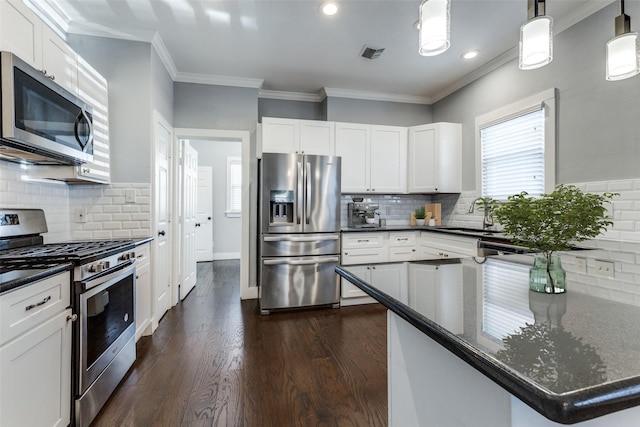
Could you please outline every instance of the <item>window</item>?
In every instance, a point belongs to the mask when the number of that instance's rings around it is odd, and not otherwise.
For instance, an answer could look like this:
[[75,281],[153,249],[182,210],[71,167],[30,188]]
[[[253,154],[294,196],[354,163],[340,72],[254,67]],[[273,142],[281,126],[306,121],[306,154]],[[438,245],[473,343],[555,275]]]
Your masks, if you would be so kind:
[[242,184],[242,176],[241,157],[227,157],[227,202],[226,215],[229,217],[237,217],[241,216],[241,206]]
[[478,140],[477,180],[480,184],[481,195],[504,200],[510,195],[526,191],[533,196],[552,191],[555,185],[555,88],[477,118],[476,123],[476,133]]

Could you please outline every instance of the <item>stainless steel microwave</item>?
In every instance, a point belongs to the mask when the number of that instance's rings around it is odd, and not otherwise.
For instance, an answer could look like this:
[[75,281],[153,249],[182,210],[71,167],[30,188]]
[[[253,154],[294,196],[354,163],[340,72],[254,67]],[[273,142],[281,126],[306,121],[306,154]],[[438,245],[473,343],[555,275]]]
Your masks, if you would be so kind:
[[60,164],[77,165],[93,160],[93,134],[92,111],[90,106],[12,53],[3,50],[0,54],[0,115],[0,159],[33,164]]

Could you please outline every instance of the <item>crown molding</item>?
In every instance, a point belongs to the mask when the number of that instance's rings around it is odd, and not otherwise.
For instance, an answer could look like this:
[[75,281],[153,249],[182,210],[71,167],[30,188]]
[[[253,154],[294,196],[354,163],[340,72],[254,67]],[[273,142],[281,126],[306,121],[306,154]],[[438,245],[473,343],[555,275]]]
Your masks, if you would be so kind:
[[151,44],[159,56],[161,61],[164,65],[172,80],[176,80],[178,72],[174,62],[167,48],[158,32],[155,33],[151,41]]
[[260,79],[237,77],[214,75],[190,73],[181,72],[177,72],[173,81],[179,82],[214,85],[225,86],[229,86],[249,88],[260,89],[264,80]]
[[348,89],[332,88],[325,87],[324,91],[327,97],[333,97],[380,101],[419,104],[431,104],[432,102],[431,97],[408,95],[394,94],[353,90]]
[[322,93],[322,91],[316,94],[312,93],[292,92],[279,91],[265,90],[261,89],[258,94],[258,98],[262,98],[271,99],[293,101],[316,102],[320,102],[327,96]]

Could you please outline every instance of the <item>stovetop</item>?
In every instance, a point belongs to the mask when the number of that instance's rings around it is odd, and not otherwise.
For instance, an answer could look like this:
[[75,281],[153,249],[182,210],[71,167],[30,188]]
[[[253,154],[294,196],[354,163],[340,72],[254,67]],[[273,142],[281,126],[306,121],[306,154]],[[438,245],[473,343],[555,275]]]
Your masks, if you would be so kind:
[[110,240],[104,241],[73,242],[37,245],[11,249],[0,251],[0,261],[7,262],[36,262],[40,261],[44,262],[57,261],[66,262],[70,261],[79,264],[86,263],[101,257],[108,256],[121,251],[131,250],[135,247],[135,243],[130,240]]

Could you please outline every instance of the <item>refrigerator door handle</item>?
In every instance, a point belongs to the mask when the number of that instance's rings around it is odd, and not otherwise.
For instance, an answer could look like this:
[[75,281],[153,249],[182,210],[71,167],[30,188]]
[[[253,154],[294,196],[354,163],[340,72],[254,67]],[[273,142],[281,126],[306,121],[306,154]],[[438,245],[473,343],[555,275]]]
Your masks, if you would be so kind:
[[298,260],[289,258],[281,259],[268,259],[263,261],[264,265],[308,265],[317,264],[338,262],[339,258],[331,256],[333,257],[326,257],[304,260]]
[[299,237],[277,236],[272,236],[264,237],[264,241],[267,242],[289,241],[298,242],[311,242],[320,241],[339,240],[339,235],[332,235],[328,236],[313,236]]
[[297,224],[301,224],[302,210],[302,206],[303,182],[303,178],[302,163],[297,161],[297,195],[296,199],[297,209],[297,221],[296,219]]
[[311,180],[309,174],[311,169],[311,165],[308,161],[306,164],[305,174],[306,194],[305,219],[306,218],[305,222],[307,225],[310,224],[311,196],[312,198],[311,184]]

